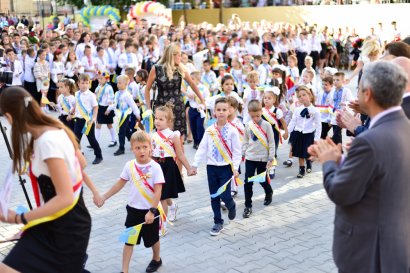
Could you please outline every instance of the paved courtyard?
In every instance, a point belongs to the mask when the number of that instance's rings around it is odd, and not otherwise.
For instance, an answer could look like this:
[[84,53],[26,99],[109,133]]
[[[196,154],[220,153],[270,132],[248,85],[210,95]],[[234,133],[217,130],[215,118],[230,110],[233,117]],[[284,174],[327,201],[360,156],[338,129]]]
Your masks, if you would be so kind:
[[[212,238],[208,233],[213,224],[213,219],[204,165],[200,168],[197,176],[184,178],[187,192],[180,195],[178,202],[180,208],[177,220],[168,233],[161,241],[163,265],[158,272],[184,272],[188,273],[201,272],[273,272],[310,272],[336,272],[331,253],[334,205],[328,200],[322,185],[322,177],[319,164],[315,164],[312,173],[301,179],[295,178],[298,171],[297,165],[285,169],[280,163],[287,158],[288,144],[279,147],[279,164],[276,177],[272,183],[274,190],[273,203],[267,207],[263,206],[264,192],[259,185],[255,184],[253,215],[247,219],[242,218],[244,203],[243,188],[236,197],[238,217],[230,223],[225,212],[226,226],[221,235]],[[90,256],[86,268],[92,272],[110,273],[121,271],[122,244],[118,240],[119,234],[124,230],[125,208],[127,201],[127,186],[120,193],[113,197],[100,209],[93,205],[91,192],[86,188],[84,194],[85,200],[92,216],[93,224],[88,252]],[[129,149],[124,156],[113,157],[114,148],[107,148],[109,131],[103,130],[102,142],[104,162],[97,166],[89,165],[86,170],[102,194],[116,181],[125,163],[133,157]],[[151,250],[138,245],[134,250],[130,272],[144,272],[151,258]],[[3,176],[10,163],[3,138],[0,138],[0,182],[3,183]],[[16,177],[16,183],[13,194],[13,208],[20,204],[27,205]],[[18,231],[18,226],[0,224],[0,240],[3,240]],[[0,261],[13,245],[2,243],[0,247]],[[185,145],[188,159],[192,159],[195,151],[190,145]],[[89,163],[93,158],[93,151],[86,149],[85,154]],[[33,201],[29,184],[29,195]],[[83,138],[83,146],[88,145]]]

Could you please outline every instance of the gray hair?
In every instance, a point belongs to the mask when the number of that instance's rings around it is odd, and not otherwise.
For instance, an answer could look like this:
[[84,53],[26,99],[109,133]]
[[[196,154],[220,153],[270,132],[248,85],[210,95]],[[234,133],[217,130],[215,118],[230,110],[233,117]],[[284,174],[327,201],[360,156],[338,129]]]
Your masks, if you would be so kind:
[[407,84],[407,76],[401,67],[393,63],[385,61],[378,61],[365,65],[360,83],[362,90],[369,89],[372,91],[375,102],[384,109],[394,106],[397,106],[401,104],[403,94]]

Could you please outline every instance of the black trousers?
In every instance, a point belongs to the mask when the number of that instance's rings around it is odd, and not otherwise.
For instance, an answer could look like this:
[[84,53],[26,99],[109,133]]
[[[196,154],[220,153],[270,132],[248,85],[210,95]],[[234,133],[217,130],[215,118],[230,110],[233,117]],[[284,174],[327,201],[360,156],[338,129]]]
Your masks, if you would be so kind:
[[297,67],[298,65],[299,73],[301,73],[302,71],[305,67],[304,61],[306,56],[307,56],[307,53],[305,52],[297,52],[296,54],[298,62]]
[[125,150],[125,138],[127,137],[128,141],[129,140],[132,134],[132,130],[131,132],[129,127],[130,123],[130,116],[134,114],[130,114],[125,120],[122,125],[119,129],[118,135],[119,141],[119,149],[124,150]]
[[24,83],[24,87],[32,96],[40,105],[41,97],[41,92],[38,92],[37,89],[36,82],[29,82],[25,81]]
[[318,62],[320,58],[319,52],[317,51],[312,51],[310,54],[311,58],[312,57],[313,61],[313,65],[312,66],[314,70],[315,68],[315,71],[318,65]]
[[328,123],[324,122],[320,123],[322,124],[321,139],[326,139],[326,138],[328,135],[328,133],[332,127],[332,125]]
[[[267,162],[254,161],[246,160],[245,163],[245,182],[244,186],[245,198],[245,207],[252,207],[253,186],[253,182],[248,182],[248,178],[260,173],[266,171],[266,168]],[[260,183],[260,185],[264,188],[265,194],[269,194],[274,193],[270,184],[266,182]]]
[[[96,158],[102,158],[102,154],[101,149],[98,142],[95,137],[95,124],[93,124],[89,133],[87,136],[87,138],[90,144],[94,151]],[[81,140],[83,133],[82,131],[86,122],[86,120],[77,118],[74,124],[74,132],[78,140],[79,144],[81,143]]]
[[333,134],[332,139],[335,144],[343,143],[342,142],[342,128],[336,125],[332,125],[333,130]]

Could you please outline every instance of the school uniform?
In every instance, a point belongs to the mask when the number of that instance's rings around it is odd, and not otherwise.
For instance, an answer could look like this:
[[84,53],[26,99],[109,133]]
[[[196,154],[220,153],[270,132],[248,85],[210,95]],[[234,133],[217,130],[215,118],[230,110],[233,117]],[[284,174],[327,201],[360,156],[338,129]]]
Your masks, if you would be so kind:
[[[152,205],[151,201],[154,197],[154,187],[158,184],[164,184],[165,182],[162,170],[159,164],[152,160],[146,164],[140,164],[135,160],[131,160],[126,163],[120,176],[121,179],[127,181],[129,185],[128,203],[126,207],[127,213],[125,224],[126,228],[132,227],[145,222],[145,217]],[[140,244],[141,238],[143,239],[145,248],[151,247],[159,241],[159,218],[155,218],[153,224],[143,224],[136,243],[136,244]],[[146,179],[142,179],[143,176]]]
[[34,69],[35,62],[35,58],[33,58],[28,55],[26,55],[23,63],[24,65],[24,73],[23,77],[24,83],[24,88],[28,91],[39,104],[41,100],[41,93],[37,91],[36,82],[33,71]]
[[107,110],[113,111],[111,110],[116,110],[119,123],[118,126],[119,150],[124,151],[125,147],[125,137],[130,140],[131,134],[129,129],[130,115],[133,112],[138,119],[140,116],[140,112],[130,93],[126,90],[119,90],[115,95],[114,99],[114,103],[109,106]]
[[109,83],[107,83],[103,86],[99,85],[96,89],[96,91],[95,92],[98,104],[98,108],[97,123],[100,124],[114,124],[113,119],[115,115],[114,111],[110,111],[110,112],[107,116],[105,113],[110,105],[114,103],[114,93],[113,89]]
[[[81,62],[77,60],[75,60],[74,63],[68,62],[66,63],[65,68],[65,72],[67,77],[76,81],[78,80],[78,76],[77,73],[81,74],[82,73],[84,73],[84,67],[83,67]],[[77,69],[77,72],[76,71]]]
[[73,110],[75,106],[76,102],[75,96],[71,95],[67,96],[65,96],[62,94],[60,94],[57,100],[57,108],[60,114],[58,118],[61,122],[71,129],[74,133],[74,119],[68,120],[67,119],[68,116],[73,114]]
[[212,71],[207,72],[203,72],[201,76],[201,83],[202,83],[211,91],[209,92],[214,92],[218,89],[218,85],[217,78],[215,72],[211,70]]
[[256,69],[259,75],[259,84],[261,85],[265,85],[267,83],[268,75],[268,70],[266,68],[263,64],[261,64],[256,68],[258,69]]
[[242,69],[237,69],[231,68],[231,74],[234,79],[234,82],[237,89],[239,95],[242,95],[243,91],[243,76]]
[[110,47],[106,49],[105,50],[104,58],[106,59],[106,65],[110,75],[110,81],[114,90],[114,92],[118,91],[116,83],[114,83],[114,77],[116,74],[115,69],[116,71],[117,65],[117,60],[118,60],[115,55],[115,50]]
[[294,111],[293,115],[288,127],[291,133],[290,140],[289,140],[292,145],[292,150],[293,156],[306,159],[310,157],[309,153],[307,151],[308,147],[313,144],[315,140],[319,140],[321,135],[321,116],[319,110],[311,104],[308,107],[302,106],[297,107]]
[[[201,141],[205,131],[204,127],[204,123],[205,117],[198,109],[198,108],[201,103],[199,99],[193,91],[191,87],[189,87],[186,94],[193,94],[195,98],[188,100],[190,107],[188,111],[188,115],[192,133],[194,142],[194,146],[198,146]],[[197,87],[205,100],[209,96],[209,89],[203,84],[199,83]]]
[[97,67],[98,71],[106,71],[107,69],[107,64],[106,59],[104,54],[103,58],[100,58],[98,55],[96,58],[97,63]]
[[[228,123],[235,128],[238,132],[241,143],[243,142],[243,140],[245,132],[245,128],[242,122],[242,120],[236,117],[231,121],[228,120]],[[238,186],[236,183],[232,183],[231,186],[231,191],[237,193],[238,191]],[[240,175],[241,173],[241,168],[239,167],[238,171]]]
[[[275,144],[273,131],[270,123],[262,119],[257,123],[250,121],[246,124],[242,150],[242,154],[245,158],[245,182],[244,186],[245,196],[245,208],[252,208],[253,182],[248,182],[248,179],[256,174],[266,171],[266,166],[268,162],[274,161],[275,153]],[[273,190],[269,183],[266,181],[260,184],[264,189],[266,197],[271,197]]]
[[[227,122],[222,129],[217,129],[216,124],[211,126],[207,129],[195,155],[192,167],[197,168],[201,162],[206,161],[207,163],[207,169],[208,183],[210,194],[214,194],[222,185],[232,178],[233,173],[232,169],[238,170],[241,160],[241,144],[237,130]],[[221,216],[221,199],[222,199],[229,211],[235,209],[236,205],[232,198],[230,190],[231,181],[227,186],[228,189],[215,198],[211,198],[211,204],[214,215],[214,224],[223,224],[224,222]],[[215,144],[215,141],[219,141],[219,146],[226,146],[229,150],[224,149],[226,151],[225,155],[229,156],[232,166],[225,159]]]
[[59,81],[59,80],[63,78],[65,73],[65,68],[63,62],[59,61],[61,62],[53,62],[51,66],[51,77],[50,86],[48,94],[48,99],[53,102],[56,101],[56,95],[58,87],[57,85]]
[[179,141],[180,135],[179,131],[173,131],[168,128],[161,131],[154,132],[151,137],[152,143],[152,156],[155,161],[160,165],[165,178],[165,182],[162,188],[161,200],[165,200],[171,198],[178,198],[179,193],[185,192],[185,187],[182,179],[181,174],[175,161],[176,157],[176,154],[172,138],[173,139],[176,135]]
[[277,151],[279,144],[279,142],[282,143],[282,138],[280,130],[281,125],[280,121],[283,117],[284,119],[283,111],[280,109],[274,106],[273,106],[269,109],[265,107],[262,110],[262,118],[270,123],[273,131],[274,136],[275,150],[275,159],[277,156]]
[[[137,99],[136,101],[137,96],[138,84],[134,81],[131,82],[130,81],[127,87],[127,90],[131,95],[135,103],[137,103]],[[133,114],[130,115],[130,120],[129,129],[131,134],[135,132],[137,130],[134,128],[137,122],[137,117]],[[139,109],[140,111],[141,114],[141,109]]]
[[[80,144],[81,143],[81,139],[84,132],[86,132],[82,130],[87,129],[86,124],[87,120],[91,120],[93,115],[94,107],[98,107],[98,102],[97,102],[95,94],[88,90],[83,92],[78,90],[75,94],[76,102],[75,112],[75,116],[76,120],[74,124],[74,132]],[[89,142],[94,151],[96,159],[102,159],[102,155],[100,146],[98,142],[95,137],[95,124],[93,123],[89,131],[88,135],[86,135]]]
[[[351,92],[350,89],[346,88],[347,87],[343,87],[339,89],[335,88],[333,96],[333,104],[334,108],[333,110],[335,114],[337,110],[338,111],[341,110],[345,107],[346,107],[349,102],[353,100],[353,97]],[[333,130],[333,134],[332,138],[333,142],[337,144],[342,143],[342,128],[337,125],[336,118],[336,116],[337,115],[333,114],[330,122],[332,125]]]
[[125,68],[127,67],[131,67],[135,69],[135,71],[138,71],[140,67],[140,63],[136,54],[134,53],[128,52],[124,52],[119,56],[118,63],[118,67],[122,69],[121,71],[121,75],[124,75],[125,73]]
[[319,110],[321,114],[321,121],[322,125],[321,138],[324,139],[327,137],[329,131],[332,127],[330,123],[332,115],[334,115],[333,106],[333,100],[334,92],[333,88],[330,92],[326,92],[323,90],[319,91],[316,102],[316,106]]

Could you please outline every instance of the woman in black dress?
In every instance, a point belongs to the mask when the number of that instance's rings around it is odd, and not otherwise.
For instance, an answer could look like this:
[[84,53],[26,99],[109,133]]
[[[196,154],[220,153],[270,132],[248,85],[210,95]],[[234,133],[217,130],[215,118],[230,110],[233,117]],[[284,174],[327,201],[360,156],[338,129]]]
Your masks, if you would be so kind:
[[181,50],[178,44],[173,43],[165,48],[163,56],[158,63],[151,70],[147,82],[145,90],[145,97],[148,109],[151,109],[151,105],[150,90],[155,80],[157,87],[157,95],[153,105],[153,108],[164,105],[168,102],[171,102],[174,106],[174,115],[175,117],[173,131],[179,130],[181,136],[181,144],[184,140],[184,137],[187,133],[185,107],[181,90],[181,86],[182,80],[185,80],[191,87],[201,101],[203,109],[205,109],[205,102],[198,88],[194,83],[191,78],[188,71],[181,62]]
[[21,238],[0,265],[0,272],[61,273],[78,273],[82,272],[91,229],[91,219],[82,197],[82,190],[83,174],[81,165],[84,159],[79,151],[77,142],[72,132],[59,121],[43,113],[38,104],[22,87],[11,87],[3,91],[0,98],[0,111],[12,125],[11,141],[13,148],[13,170],[20,174],[24,172],[26,162],[30,163],[30,177],[32,181],[37,208],[19,215],[10,209],[6,219],[0,211],[0,220],[8,223],[25,224]]

